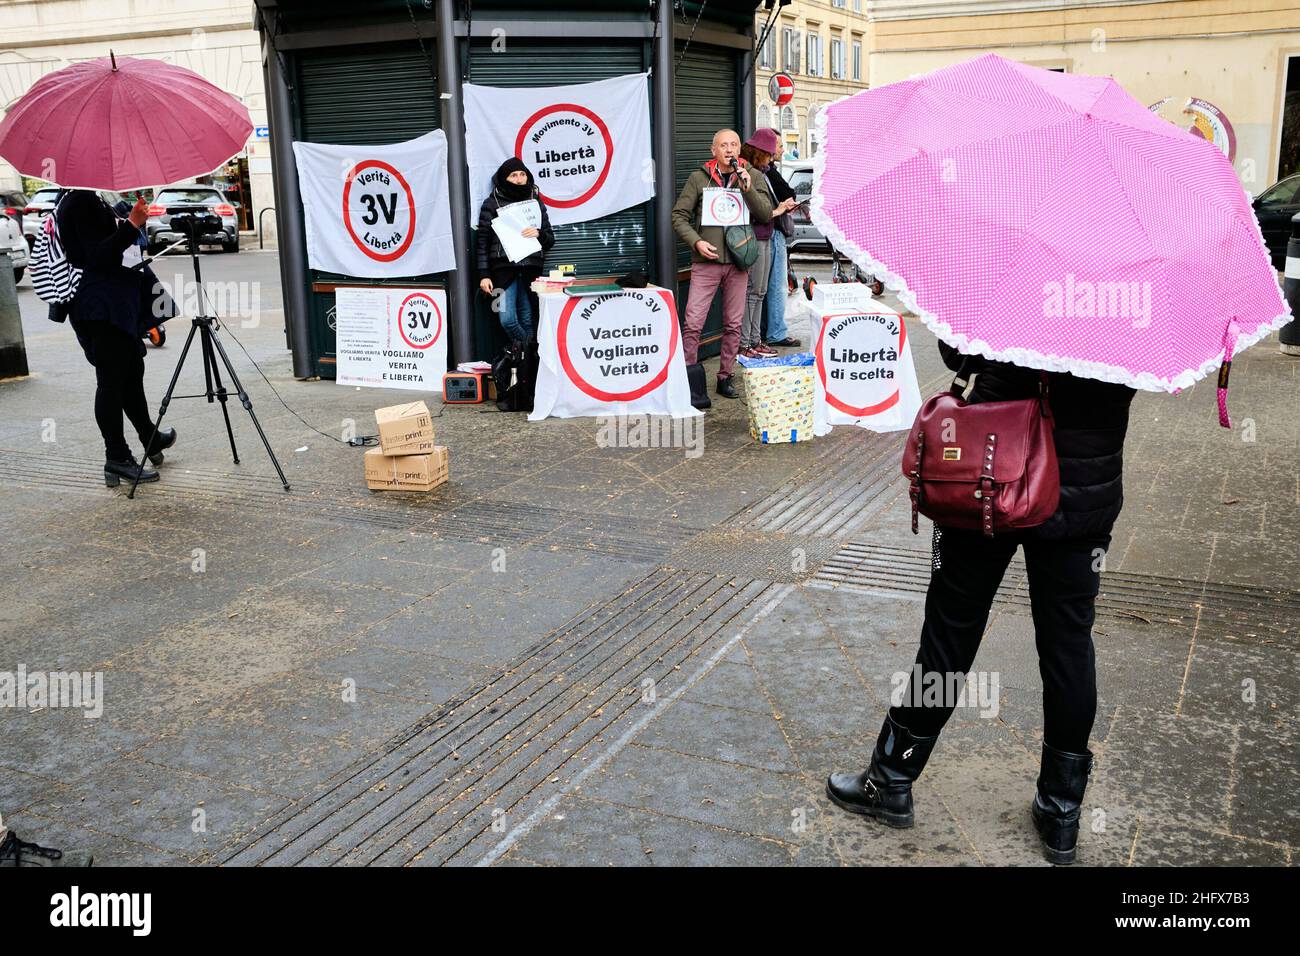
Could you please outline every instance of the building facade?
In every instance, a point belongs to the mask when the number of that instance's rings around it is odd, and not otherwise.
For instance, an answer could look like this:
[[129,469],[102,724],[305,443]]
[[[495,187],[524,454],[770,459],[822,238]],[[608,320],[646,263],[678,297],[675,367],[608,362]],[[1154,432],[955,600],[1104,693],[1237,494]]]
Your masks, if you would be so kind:
[[1215,141],[1232,161],[1244,188],[1256,194],[1280,178],[1300,170],[1300,5],[1290,0],[1169,0],[1160,3],[1131,0],[875,0],[868,5],[871,43],[868,78],[874,88],[990,52],[1050,69],[1112,77],[1130,93],[1168,119]]
[[[760,7],[756,20],[756,38],[772,23],[756,57],[757,124],[778,129],[786,146],[786,160],[811,158],[819,147],[816,137],[816,115],[824,105],[868,86],[868,0],[794,0],[786,6]],[[769,81],[776,72],[788,73],[795,82],[793,102],[778,108],[769,95]]]
[[[255,130],[244,151],[214,180],[225,190],[239,193],[244,227],[256,229],[260,212],[274,205],[269,136],[259,34],[254,27],[253,0],[106,0],[6,0],[0,4],[0,109],[5,109],[24,94],[39,77],[81,60],[106,56],[110,49],[118,56],[154,58],[191,69],[236,98],[248,108]],[[0,160],[0,179],[7,187],[22,188],[21,179],[12,167]],[[275,217],[268,213],[264,218],[267,239],[274,237]]]

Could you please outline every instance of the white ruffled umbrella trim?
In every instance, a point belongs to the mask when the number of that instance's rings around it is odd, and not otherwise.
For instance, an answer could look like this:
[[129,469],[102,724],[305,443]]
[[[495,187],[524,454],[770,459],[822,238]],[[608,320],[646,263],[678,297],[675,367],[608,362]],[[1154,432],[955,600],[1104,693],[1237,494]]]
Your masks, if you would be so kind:
[[[995,349],[982,339],[973,339],[956,331],[938,315],[923,308],[904,279],[868,250],[847,238],[825,211],[821,185],[825,173],[826,147],[829,117],[833,107],[857,93],[837,99],[819,110],[816,119],[817,139],[822,146],[813,157],[814,179],[812,199],[809,205],[810,219],[832,245],[864,271],[879,280],[938,337],[964,354],[974,354],[1023,367],[1069,373],[1082,377],[1129,386],[1144,391],[1175,393],[1189,387],[1216,371],[1222,364],[1226,348],[1197,368],[1188,369],[1168,379],[1149,372],[1135,373],[1120,366],[1047,354],[1024,348]],[[1290,307],[1278,291],[1284,312],[1248,333],[1238,333],[1234,354],[1245,350],[1290,322],[1292,318]],[[1271,259],[1256,217],[1252,216],[1255,234],[1262,254],[1271,269]],[[1230,319],[1224,319],[1225,337]]]

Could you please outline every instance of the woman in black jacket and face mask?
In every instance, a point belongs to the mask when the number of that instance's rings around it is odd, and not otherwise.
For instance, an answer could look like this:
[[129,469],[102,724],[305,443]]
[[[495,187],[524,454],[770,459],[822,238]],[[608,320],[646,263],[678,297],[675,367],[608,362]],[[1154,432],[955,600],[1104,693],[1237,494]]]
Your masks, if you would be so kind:
[[[493,307],[500,317],[501,326],[514,343],[524,344],[536,334],[536,323],[529,286],[543,273],[545,253],[554,245],[554,236],[545,205],[541,200],[531,173],[520,159],[512,157],[504,162],[493,176],[493,189],[481,207],[476,238],[480,287],[484,294],[496,297]],[[518,262],[510,261],[491,225],[502,205],[530,200],[537,202],[541,217],[540,227],[524,229],[523,236],[537,239],[543,249]]]
[[[175,314],[174,304],[147,265],[131,269],[123,264],[123,253],[138,241],[148,213],[144,199],[139,199],[122,221],[96,192],[76,189],[60,199],[55,211],[59,233],[69,264],[84,271],[70,306],[70,322],[86,357],[96,373],[95,417],[105,444],[105,481],[110,488],[135,477],[137,464],[124,436],[123,416],[130,420],[149,460],[157,466],[163,459],[163,451],[175,442],[175,429],[160,431],[152,446],[147,445],[156,427],[149,413],[143,383],[145,348],[141,336]],[[145,468],[140,477],[141,482],[158,480],[158,472]]]
[[[934,526],[931,575],[916,665],[901,705],[889,708],[867,771],[831,774],[827,793],[839,806],[900,828],[913,825],[911,786],[924,767],[956,702],[948,698],[934,704],[915,683],[917,669],[931,681],[970,673],[1000,581],[1017,549],[1023,546],[1043,692],[1044,725],[1041,770],[1031,810],[1047,859],[1057,864],[1074,862],[1082,799],[1093,759],[1087,746],[1096,711],[1095,661],[1091,634],[1102,569],[1113,526],[1122,508],[1122,454],[1134,389],[1062,373],[1048,373],[1048,399],[1054,421],[1054,441],[1060,473],[1060,498],[1057,510],[1043,525],[986,538],[981,532]],[[1039,395],[1041,372],[961,353],[941,342],[944,363],[957,373],[953,391],[969,402],[1016,400]]]

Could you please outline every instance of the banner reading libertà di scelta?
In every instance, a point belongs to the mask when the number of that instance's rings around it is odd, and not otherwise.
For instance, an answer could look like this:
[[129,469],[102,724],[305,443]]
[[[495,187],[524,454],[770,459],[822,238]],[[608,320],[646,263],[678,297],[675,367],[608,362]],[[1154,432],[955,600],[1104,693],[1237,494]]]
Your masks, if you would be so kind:
[[455,270],[448,190],[446,134],[437,129],[416,139],[385,146],[324,145],[295,141],[294,148],[305,215],[308,261],[312,268],[348,276],[375,278],[416,276]]
[[814,433],[826,435],[834,425],[852,425],[881,433],[909,429],[920,405],[919,388],[903,316],[886,304],[871,299],[864,285],[853,284],[854,288],[836,287],[820,306],[815,303],[810,309],[816,372],[814,383]]
[[593,220],[649,200],[654,194],[647,73],[639,73],[583,84],[559,86],[503,88],[464,84],[466,142],[472,209],[480,208],[490,189],[492,175],[506,157],[519,157],[531,171],[553,225]]

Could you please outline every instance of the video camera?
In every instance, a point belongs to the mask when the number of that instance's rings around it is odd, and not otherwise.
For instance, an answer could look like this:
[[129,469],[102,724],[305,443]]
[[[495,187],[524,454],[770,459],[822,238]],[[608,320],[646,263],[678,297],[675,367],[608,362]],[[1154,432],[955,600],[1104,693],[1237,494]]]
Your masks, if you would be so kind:
[[222,221],[220,216],[210,212],[206,206],[196,205],[166,206],[166,214],[170,217],[168,229],[183,236],[194,246],[205,236],[222,233]]

